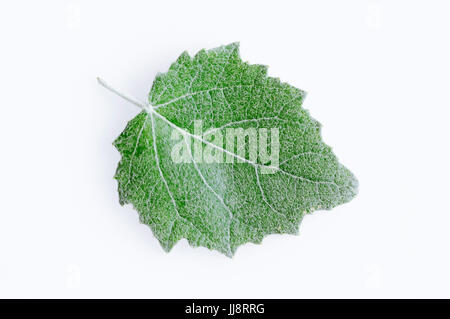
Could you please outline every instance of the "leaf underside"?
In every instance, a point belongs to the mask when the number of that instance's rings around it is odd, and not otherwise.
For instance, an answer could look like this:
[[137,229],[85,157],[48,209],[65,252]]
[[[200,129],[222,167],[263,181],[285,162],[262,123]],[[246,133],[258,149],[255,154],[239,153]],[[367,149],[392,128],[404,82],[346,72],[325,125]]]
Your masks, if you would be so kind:
[[[319,209],[329,209],[349,201],[356,196],[358,183],[353,174],[339,162],[329,146],[321,140],[320,125],[302,106],[305,92],[266,75],[268,67],[261,65],[251,65],[242,61],[239,54],[239,43],[235,43],[210,50],[201,50],[192,59],[185,51],[170,67],[167,73],[157,75],[149,95],[149,103],[158,114],[143,111],[130,121],[114,144],[122,156],[115,175],[121,205],[131,203],[139,213],[140,221],[150,227],[164,249],[168,252],[183,237],[193,246],[204,246],[230,256],[234,254],[238,246],[249,242],[260,243],[267,234],[297,234],[300,223],[304,215]],[[208,164],[199,162],[177,164],[172,161],[171,151],[176,142],[170,138],[174,128],[194,134],[194,120],[203,120],[203,128],[279,128],[279,170],[273,174],[261,174],[258,162]]]

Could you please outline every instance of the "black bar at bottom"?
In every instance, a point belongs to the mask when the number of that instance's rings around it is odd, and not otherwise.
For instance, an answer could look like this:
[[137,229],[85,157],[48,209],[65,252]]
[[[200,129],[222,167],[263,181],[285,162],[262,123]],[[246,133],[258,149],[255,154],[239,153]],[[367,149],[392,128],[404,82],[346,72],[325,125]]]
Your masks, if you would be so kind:
[[161,298],[154,300],[4,300],[0,301],[0,306],[2,310],[9,308],[17,314],[27,311],[36,315],[41,310],[45,310],[46,314],[53,313],[60,314],[81,315],[83,316],[97,314],[105,315],[110,314],[117,316],[128,316],[137,310],[150,318],[163,318],[170,315],[176,318],[289,318],[299,318],[308,316],[340,315],[364,317],[368,315],[386,316],[386,310],[384,306],[404,312],[413,310],[415,315],[419,315],[423,310],[423,314],[429,314],[430,308],[434,311],[441,307],[445,310],[449,309],[450,300],[319,300],[265,299],[201,299],[197,300],[183,299],[166,300]]

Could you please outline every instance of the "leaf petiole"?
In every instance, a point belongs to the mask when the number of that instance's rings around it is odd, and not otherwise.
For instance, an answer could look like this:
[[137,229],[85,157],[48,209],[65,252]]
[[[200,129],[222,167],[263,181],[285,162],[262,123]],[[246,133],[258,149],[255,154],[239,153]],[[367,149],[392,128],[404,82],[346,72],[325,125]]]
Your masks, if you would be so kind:
[[116,89],[106,82],[106,81],[99,77],[97,77],[97,80],[100,85],[114,93],[126,100],[139,107],[143,110],[146,111],[154,112],[153,108],[150,104],[144,103],[138,100],[130,95],[121,92]]

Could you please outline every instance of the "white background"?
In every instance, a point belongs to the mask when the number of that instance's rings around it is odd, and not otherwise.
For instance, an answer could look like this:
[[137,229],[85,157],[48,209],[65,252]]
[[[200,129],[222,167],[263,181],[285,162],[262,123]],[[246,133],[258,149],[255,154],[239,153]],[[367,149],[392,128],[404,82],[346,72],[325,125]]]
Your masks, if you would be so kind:
[[[0,153],[0,297],[122,297],[183,298],[253,297],[257,298],[374,297],[450,297],[449,125],[450,109],[450,5],[448,1],[193,1],[74,1],[4,1],[0,6]],[[139,223],[137,214],[130,206],[120,207],[113,175],[120,156],[111,143],[138,112],[136,108],[97,85],[96,75],[141,99],[145,99],[157,71],[165,72],[182,51],[187,50],[192,54],[203,48],[212,48],[240,40],[242,58],[247,61],[270,65],[269,73],[309,93],[304,105],[323,125],[323,137],[344,164],[354,172],[360,181],[360,194],[353,201],[327,212],[318,212],[305,218],[298,236],[270,235],[259,245],[248,244],[239,248],[233,260],[204,248],[193,249],[183,240],[169,253],[164,252],[148,227]]]

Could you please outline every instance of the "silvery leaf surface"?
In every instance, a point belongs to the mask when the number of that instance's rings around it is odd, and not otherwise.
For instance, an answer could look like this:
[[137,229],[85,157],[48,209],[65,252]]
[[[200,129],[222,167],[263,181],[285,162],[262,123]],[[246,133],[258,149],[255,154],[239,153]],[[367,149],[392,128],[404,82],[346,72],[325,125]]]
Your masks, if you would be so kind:
[[[240,245],[247,243],[260,243],[267,234],[297,234],[301,220],[307,214],[320,209],[328,210],[351,200],[357,195],[358,182],[352,173],[340,163],[329,146],[322,141],[320,124],[302,106],[306,92],[267,76],[267,66],[252,65],[241,60],[237,43],[209,50],[202,50],[192,58],[185,51],[170,67],[167,73],[157,75],[149,94],[148,107],[131,120],[114,143],[122,156],[115,175],[121,204],[132,204],[139,214],[140,221],[150,227],[164,249],[168,251],[181,239],[185,238],[193,246],[203,246],[231,257]],[[226,148],[227,132],[237,129],[246,132],[256,130],[258,139],[265,128],[268,133],[265,153],[271,154],[271,139],[274,135],[272,128],[277,128],[279,141],[277,164],[265,162],[263,157],[250,155],[249,144],[235,142],[235,149]],[[197,155],[199,147],[215,157],[212,163]],[[174,161],[174,152],[178,147],[185,159],[180,162]],[[199,135],[195,130],[196,123],[201,123],[204,135]],[[252,141],[248,135],[246,141]]]

